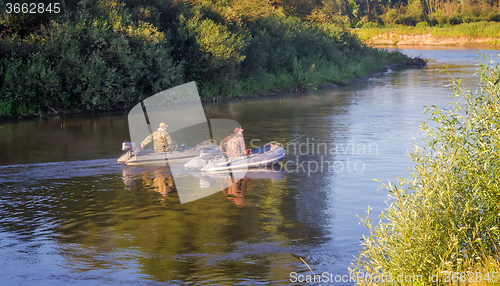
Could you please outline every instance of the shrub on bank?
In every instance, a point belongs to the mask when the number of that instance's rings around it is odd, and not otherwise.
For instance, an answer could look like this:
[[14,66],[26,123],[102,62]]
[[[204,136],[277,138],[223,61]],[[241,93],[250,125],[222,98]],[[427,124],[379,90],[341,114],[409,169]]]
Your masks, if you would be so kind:
[[5,31],[0,40],[0,115],[28,115],[69,111],[126,109],[136,104],[140,99],[183,82],[196,81],[202,96],[207,98],[232,97],[261,92],[283,90],[304,90],[325,82],[345,83],[356,77],[362,77],[381,69],[386,64],[406,62],[407,57],[398,52],[390,53],[363,46],[357,36],[351,33],[347,17],[322,18],[318,17],[301,18],[287,15],[266,1],[233,1],[123,0],[79,1],[74,10],[50,19],[43,19],[37,29],[21,29],[25,35]]
[[[490,262],[499,260],[498,248],[500,237],[500,177],[500,91],[499,86],[500,68],[490,60],[489,64],[482,64],[480,70],[480,91],[474,92],[461,88],[459,80],[455,81],[456,96],[463,96],[463,102],[458,102],[449,110],[444,110],[433,107],[427,111],[432,111],[432,120],[437,123],[437,127],[432,128],[425,124],[421,128],[427,135],[426,146],[416,146],[415,153],[410,156],[417,166],[409,179],[400,179],[394,184],[386,185],[393,200],[382,214],[380,222],[376,224],[368,216],[363,221],[370,231],[369,236],[364,238],[362,251],[351,271],[396,277],[400,275],[421,275],[426,278],[439,272],[441,282],[448,273],[491,269]],[[359,284],[376,284],[365,281]]]
[[0,75],[3,91],[2,115],[31,115],[60,110],[100,110],[123,109],[136,104],[139,99],[160,91],[174,84],[182,83],[182,68],[175,64],[170,55],[171,48],[163,33],[158,32],[156,28],[144,22],[133,22],[122,5],[112,2],[101,1],[99,5],[85,6],[84,2],[72,20],[67,20],[61,23],[53,21],[46,27],[42,26],[40,31],[22,39],[15,35],[1,39],[2,54]]

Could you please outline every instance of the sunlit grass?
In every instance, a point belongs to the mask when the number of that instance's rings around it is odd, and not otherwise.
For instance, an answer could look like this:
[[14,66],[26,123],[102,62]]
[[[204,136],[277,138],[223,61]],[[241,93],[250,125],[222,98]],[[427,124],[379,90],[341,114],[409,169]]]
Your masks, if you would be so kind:
[[452,25],[440,27],[432,27],[424,25],[411,26],[397,25],[392,25],[381,28],[366,29],[360,28],[353,31],[363,39],[366,40],[378,35],[388,34],[392,33],[396,35],[418,35],[431,34],[436,37],[470,37],[475,39],[478,38],[496,38],[500,37],[500,23],[496,22],[484,22],[466,23],[456,25]]

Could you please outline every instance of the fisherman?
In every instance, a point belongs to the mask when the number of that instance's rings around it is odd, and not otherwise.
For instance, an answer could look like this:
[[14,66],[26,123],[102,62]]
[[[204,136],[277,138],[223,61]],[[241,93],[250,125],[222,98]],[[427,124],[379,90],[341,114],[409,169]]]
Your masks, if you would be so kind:
[[249,155],[250,152],[246,150],[242,132],[244,130],[238,127],[234,129],[234,133],[228,136],[221,141],[220,146],[221,151],[230,158],[234,158]]
[[168,125],[167,125],[163,122],[159,124],[159,128],[154,132],[145,138],[143,142],[141,144],[141,148],[143,149],[145,145],[149,144],[152,140],[154,143],[154,151],[158,153],[170,151],[168,150],[175,150],[177,146],[172,140],[170,136],[167,132]]

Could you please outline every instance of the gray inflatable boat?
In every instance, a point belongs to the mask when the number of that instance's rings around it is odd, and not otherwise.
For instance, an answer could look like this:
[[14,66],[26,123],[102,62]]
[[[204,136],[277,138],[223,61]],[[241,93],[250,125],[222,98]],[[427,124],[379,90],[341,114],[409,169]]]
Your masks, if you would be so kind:
[[256,168],[260,168],[276,164],[282,161],[286,154],[285,149],[277,142],[273,141],[260,148],[252,149],[252,154],[248,156],[244,156],[235,158],[229,158],[220,153],[220,149],[206,150],[202,150],[199,156],[190,160],[190,161],[183,166],[189,169],[198,169],[204,172],[221,172],[228,171],[228,168],[232,170]]
[[156,153],[151,149],[142,150],[135,148],[135,144],[132,142],[124,142],[122,147],[123,155],[116,161],[132,166],[140,165],[143,166],[165,166],[167,162],[179,162],[191,159],[191,158],[199,156],[202,149],[206,152],[210,150],[214,152],[220,151],[218,146],[214,140],[208,140],[191,147],[185,147],[183,144],[175,150],[161,153]]

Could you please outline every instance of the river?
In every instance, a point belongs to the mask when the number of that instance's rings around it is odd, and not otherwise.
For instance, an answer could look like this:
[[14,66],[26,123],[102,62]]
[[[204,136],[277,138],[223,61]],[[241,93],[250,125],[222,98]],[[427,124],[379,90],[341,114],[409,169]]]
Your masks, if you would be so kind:
[[[407,154],[413,150],[414,140],[423,141],[418,126],[431,115],[424,113],[424,106],[449,107],[453,93],[446,85],[450,76],[464,79],[463,83],[475,88],[477,78],[473,75],[479,62],[477,50],[470,49],[420,48],[403,50],[409,56],[421,55],[431,60],[425,68],[393,69],[346,87],[313,91],[303,94],[239,101],[204,107],[207,117],[233,119],[241,123],[247,144],[253,139],[260,139],[262,144],[275,140],[285,143],[295,139],[296,149],[288,148],[286,171],[275,171],[251,177],[224,191],[186,204],[181,204],[169,173],[162,169],[123,166],[116,163],[122,142],[128,139],[127,117],[123,114],[58,118],[0,124],[0,281],[1,285],[111,285],[242,284],[288,284],[300,275],[311,274],[303,259],[315,274],[347,275],[349,266],[360,252],[362,235],[369,234],[358,218],[365,216],[369,205],[372,220],[386,207],[387,193],[374,178],[385,182],[408,176],[413,165]],[[483,50],[488,54],[497,54],[492,50]]]

